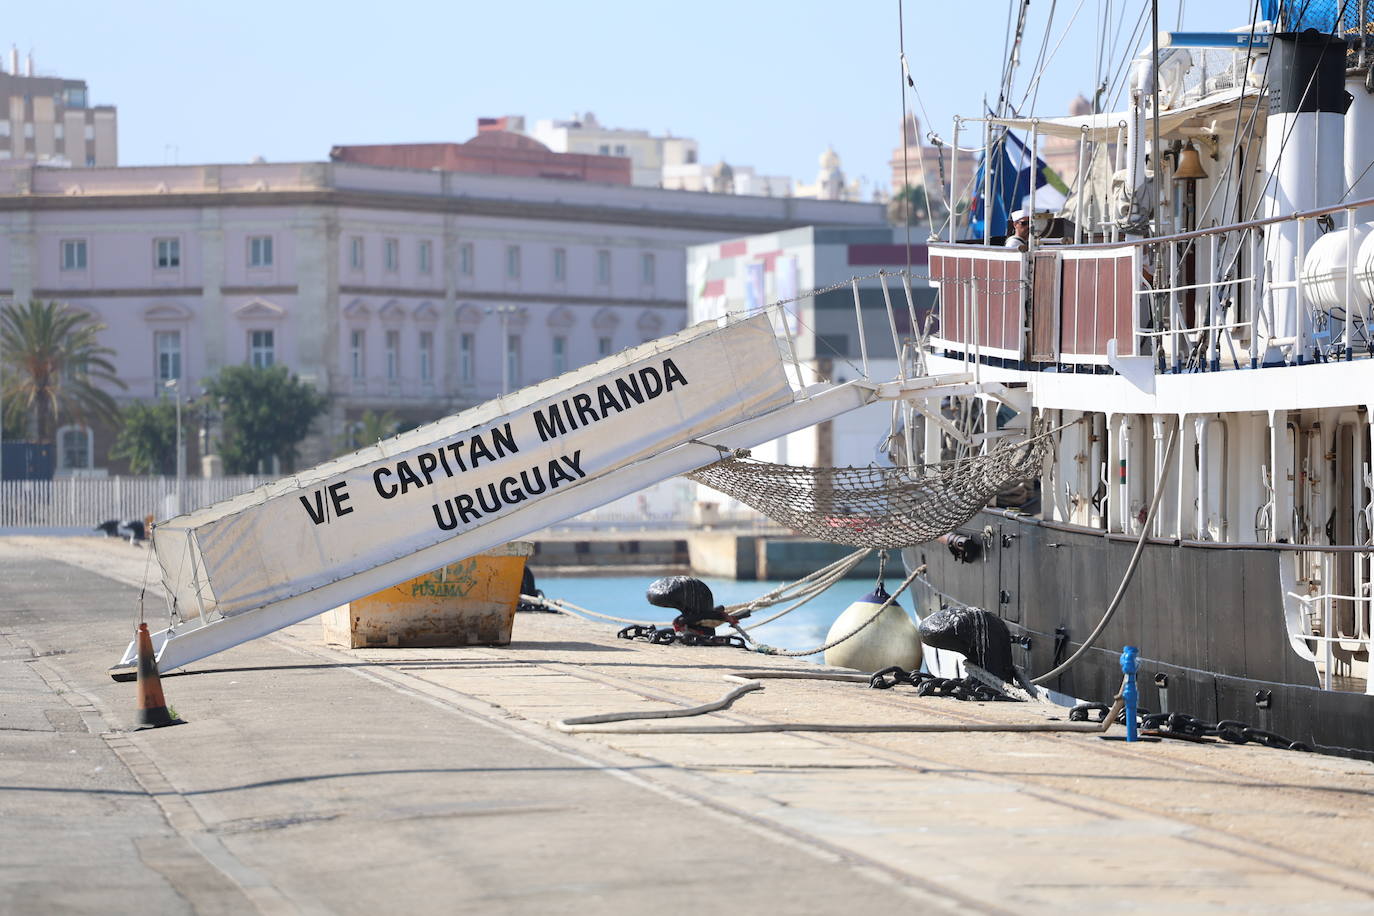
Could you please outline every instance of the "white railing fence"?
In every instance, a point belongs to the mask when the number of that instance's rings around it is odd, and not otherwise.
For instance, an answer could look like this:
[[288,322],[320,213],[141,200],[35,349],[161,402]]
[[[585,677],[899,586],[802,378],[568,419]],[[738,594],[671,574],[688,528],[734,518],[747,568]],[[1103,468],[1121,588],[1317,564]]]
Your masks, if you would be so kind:
[[[143,520],[148,514],[161,521],[177,513],[178,482],[175,477],[76,477],[39,480],[0,481],[0,529],[90,529],[107,520]],[[188,478],[181,481],[182,511],[191,511],[248,491],[272,478],[258,476],[234,476],[214,478]]]

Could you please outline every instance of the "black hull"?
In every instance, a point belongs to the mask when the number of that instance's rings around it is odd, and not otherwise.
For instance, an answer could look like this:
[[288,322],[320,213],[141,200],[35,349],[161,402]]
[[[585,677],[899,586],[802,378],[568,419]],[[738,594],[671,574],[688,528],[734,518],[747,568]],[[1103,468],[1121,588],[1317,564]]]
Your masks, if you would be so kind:
[[[1140,705],[1155,712],[1162,709],[1155,675],[1167,677],[1167,709],[1211,721],[1232,719],[1305,743],[1319,751],[1374,760],[1374,695],[1321,690],[1312,664],[1299,657],[1288,644],[1280,592],[1279,551],[1149,543],[1116,615],[1094,648],[1066,673],[1044,686],[1083,700],[1110,702],[1121,682],[1120,648],[1133,644],[1140,649]],[[925,564],[929,583],[958,602],[996,612],[1007,622],[1014,638],[1028,637],[1029,647],[1013,644],[1015,664],[1033,678],[1074,652],[1098,622],[1116,592],[1137,539],[1042,524],[1029,518],[985,510],[959,529],[981,541],[977,559],[961,563],[943,544],[931,543],[903,551],[908,570]],[[917,612],[922,616],[939,609],[942,597],[918,581],[912,585]],[[1268,707],[1257,701],[1267,691]]]

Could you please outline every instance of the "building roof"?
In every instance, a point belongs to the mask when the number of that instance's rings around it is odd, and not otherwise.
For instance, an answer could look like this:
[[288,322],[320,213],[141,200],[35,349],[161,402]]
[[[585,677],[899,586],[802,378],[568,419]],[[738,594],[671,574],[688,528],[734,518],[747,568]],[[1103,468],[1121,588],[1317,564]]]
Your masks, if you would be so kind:
[[[0,168],[0,211],[44,211],[202,206],[247,206],[318,205],[578,221],[729,232],[741,235],[802,226],[886,226],[886,215],[881,204],[711,194],[585,181],[542,180],[537,176],[490,173],[462,173],[422,166],[417,168],[379,167],[338,158],[328,162],[119,167],[72,170],[15,162]],[[456,147],[460,144],[415,144],[419,147]]]

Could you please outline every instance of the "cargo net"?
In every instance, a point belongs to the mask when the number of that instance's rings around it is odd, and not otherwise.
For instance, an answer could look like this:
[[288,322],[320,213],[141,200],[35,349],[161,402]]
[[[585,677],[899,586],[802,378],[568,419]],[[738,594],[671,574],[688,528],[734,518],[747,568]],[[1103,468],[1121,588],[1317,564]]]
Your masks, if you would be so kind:
[[728,457],[684,476],[742,502],[779,524],[824,542],[879,549],[898,549],[931,541],[956,529],[1001,492],[1040,475],[1041,463],[1051,437],[1043,434],[1019,442],[1000,444],[988,453],[921,468],[863,467],[817,468],[772,464],[741,455]]

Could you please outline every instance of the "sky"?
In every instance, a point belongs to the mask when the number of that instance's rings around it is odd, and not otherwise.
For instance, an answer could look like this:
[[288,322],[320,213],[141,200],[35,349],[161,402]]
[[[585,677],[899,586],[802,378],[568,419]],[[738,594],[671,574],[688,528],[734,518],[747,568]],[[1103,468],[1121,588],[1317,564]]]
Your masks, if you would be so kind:
[[[978,115],[984,94],[995,94],[1003,59],[1009,1],[1000,0],[851,0],[847,3],[700,0],[679,4],[621,0],[490,2],[268,2],[242,0],[226,3],[73,0],[62,4],[11,4],[0,22],[0,48],[34,53],[35,73],[87,80],[92,102],[118,106],[121,165],[324,160],[333,144],[463,141],[473,136],[477,117],[521,114],[530,122],[593,111],[602,124],[696,138],[703,161],[752,166],[759,173],[814,181],[819,155],[832,144],[848,177],[885,186],[902,116],[899,35],[919,94],[905,92],[907,105],[945,137],[954,114]],[[1075,94],[1092,94],[1100,16],[1125,22],[1116,55],[1122,57],[1143,4],[1108,0],[1033,0],[1014,97],[1025,95],[1051,12],[1049,64],[1035,94],[1037,114],[1062,114]],[[1194,31],[1247,24],[1251,4],[1245,0],[1191,0],[1183,22]],[[1160,0],[1161,28],[1174,27],[1180,0]]]

